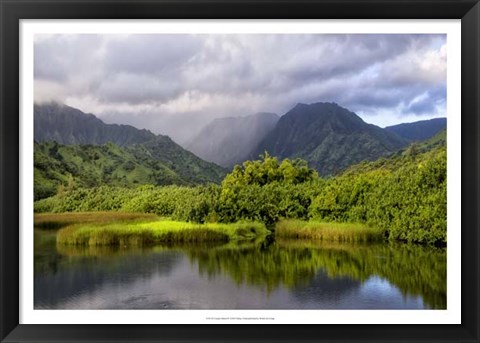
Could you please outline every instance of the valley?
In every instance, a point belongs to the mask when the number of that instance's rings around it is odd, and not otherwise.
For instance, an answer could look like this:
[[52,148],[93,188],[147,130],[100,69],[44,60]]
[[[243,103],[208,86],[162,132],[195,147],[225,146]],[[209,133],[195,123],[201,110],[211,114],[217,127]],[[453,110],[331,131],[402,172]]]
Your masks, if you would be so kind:
[[[338,287],[378,287],[389,287],[389,301],[379,299],[374,308],[445,308],[446,186],[446,125],[433,120],[434,128],[425,129],[426,122],[387,129],[368,124],[353,113],[333,103],[320,103],[309,105],[298,105],[281,117],[265,113],[246,117],[218,119],[207,125],[189,145],[192,153],[167,137],[129,126],[106,124],[93,116],[62,105],[54,104],[36,108],[40,123],[48,123],[49,129],[37,127],[34,145],[34,180],[36,308],[148,308],[148,304],[134,297],[122,305],[103,293],[119,294],[102,281],[111,278],[110,263],[140,263],[149,276],[164,279],[152,263],[166,263],[175,256],[180,259],[170,267],[173,273],[164,284],[184,280],[175,273],[188,273],[197,289],[203,289],[204,273],[225,279],[228,288],[246,287],[246,292],[267,299],[284,288],[288,288],[289,297],[261,304],[266,308],[275,308],[281,304],[293,308],[329,306],[313,288],[320,276],[322,287],[331,283],[325,299],[336,297]],[[167,286],[165,295],[151,297],[153,308],[199,308],[206,306],[256,308],[246,297],[240,297],[237,304],[229,304],[228,300],[203,300],[185,305],[176,296],[176,286]],[[41,289],[42,282],[61,285],[66,289],[77,289],[67,281],[74,278],[82,282],[86,274],[94,282],[89,283],[91,298],[80,302],[75,295],[50,286],[51,294]],[[426,267],[434,265],[438,283],[432,284],[423,277],[408,279],[411,254]],[[369,308],[368,300],[356,296],[344,304],[336,303],[335,308]],[[301,301],[293,294],[305,284],[312,296]],[[116,280],[129,295],[139,293],[130,283]],[[220,289],[216,279],[208,278],[208,288]],[[59,275],[51,274],[52,263],[58,263]],[[375,261],[378,254],[387,260],[387,265]],[[131,273],[122,267],[117,273]],[[188,268],[185,259],[193,261]],[[274,267],[281,259],[282,267]]]

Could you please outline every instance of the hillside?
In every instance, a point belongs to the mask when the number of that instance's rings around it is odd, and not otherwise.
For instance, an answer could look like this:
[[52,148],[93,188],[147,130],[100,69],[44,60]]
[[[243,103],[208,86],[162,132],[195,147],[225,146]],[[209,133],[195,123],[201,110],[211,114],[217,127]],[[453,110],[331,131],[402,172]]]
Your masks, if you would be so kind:
[[275,126],[279,119],[278,115],[271,113],[259,113],[254,115],[243,117],[232,117],[215,119],[210,123],[187,145],[187,149],[191,151],[203,159],[217,164],[224,167],[230,167],[247,159],[250,153],[260,142]]
[[392,171],[401,169],[406,163],[420,162],[423,157],[421,156],[426,156],[433,151],[443,151],[446,155],[446,130],[442,130],[434,136],[426,140],[419,142],[414,142],[399,150],[398,150],[386,157],[379,158],[378,160],[366,162],[366,161],[349,167],[340,174],[342,175],[346,175],[372,171],[373,170],[388,170]]
[[428,139],[418,143],[421,151],[425,151],[430,150],[438,146],[446,146],[447,134],[447,130],[443,129],[433,136]]
[[323,176],[335,174],[349,166],[365,160],[371,161],[387,155],[405,146],[408,142],[395,134],[371,124],[366,123],[354,113],[334,103],[317,103],[309,105],[298,104],[283,116],[279,120],[276,126],[250,154],[250,158],[255,158],[267,151],[272,155],[281,158],[300,158],[304,159]]
[[56,193],[61,185],[67,188],[76,187],[90,188],[105,185],[131,187],[142,184],[165,185],[173,184],[182,185],[189,185],[212,182],[217,183],[222,179],[225,174],[218,166],[201,160],[187,151],[176,149],[175,144],[169,144],[161,139],[158,143],[155,139],[143,145],[134,145],[130,147],[122,147],[109,143],[102,145],[61,145],[55,142],[34,143],[34,195],[36,200],[50,196]]
[[435,118],[433,119],[420,121],[409,123],[404,123],[392,126],[385,127],[385,130],[392,132],[408,140],[413,141],[420,141],[428,139],[432,137],[442,130],[446,129],[447,122],[446,118]]
[[95,116],[71,107],[55,103],[34,105],[35,173],[35,198],[52,195],[60,184],[67,182],[69,175],[73,175],[75,182],[84,187],[91,187],[106,184],[128,186],[139,184],[178,184],[182,185],[212,182],[218,183],[225,175],[225,171],[215,164],[204,161],[171,140],[168,136],[156,135],[147,130],[140,130],[128,125],[106,124]]
[[104,122],[93,115],[85,113],[77,109],[64,105],[56,103],[34,104],[34,138],[36,142],[51,141],[55,141],[61,144],[89,144],[100,145],[109,142],[122,146],[127,146],[133,144],[143,143],[156,137],[153,133],[147,130],[141,130],[129,125],[105,124]]

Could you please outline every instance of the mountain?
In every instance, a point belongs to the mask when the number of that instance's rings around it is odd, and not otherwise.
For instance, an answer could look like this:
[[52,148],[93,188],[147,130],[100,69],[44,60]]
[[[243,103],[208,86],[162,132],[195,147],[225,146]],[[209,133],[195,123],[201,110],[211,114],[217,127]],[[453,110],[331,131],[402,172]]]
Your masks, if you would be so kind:
[[34,138],[37,142],[48,141],[55,141],[61,144],[93,144],[98,145],[110,142],[122,146],[127,146],[133,144],[143,143],[156,137],[156,135],[147,130],[141,130],[129,125],[105,124],[104,122],[93,115],[85,113],[79,110],[62,104],[54,103],[34,104]]
[[420,141],[425,140],[433,136],[442,130],[446,128],[447,123],[446,118],[435,118],[433,119],[420,121],[409,123],[404,123],[392,126],[385,127],[385,130],[395,133],[400,136],[408,140],[413,141]]
[[171,140],[168,136],[156,135],[147,130],[140,130],[127,125],[106,124],[95,116],[64,105],[52,103],[44,105],[34,105],[35,171],[35,197],[52,195],[59,183],[64,183],[71,174],[79,185],[87,187],[105,184],[123,185],[146,184],[193,184],[213,182],[218,184],[227,173],[224,169],[212,163],[204,161]]
[[418,143],[419,145],[419,149],[422,151],[426,151],[431,150],[439,146],[446,146],[447,135],[447,131],[446,128],[441,130],[436,134],[428,139]]
[[203,159],[217,164],[224,167],[230,167],[247,159],[250,153],[270,131],[272,131],[279,119],[278,115],[271,113],[258,113],[254,115],[243,117],[233,117],[214,119],[185,147]]
[[201,160],[189,152],[179,150],[173,145],[164,140],[156,141],[155,139],[145,144],[138,144],[127,147],[121,147],[112,143],[108,143],[104,145],[63,145],[53,142],[34,143],[34,195],[36,200],[54,195],[61,184],[67,186],[70,181],[77,187],[87,188],[108,185],[130,187],[143,184],[164,185],[191,185],[212,182],[218,182],[225,176],[225,172],[215,165]]
[[282,116],[275,127],[250,154],[250,158],[255,158],[267,151],[272,155],[281,158],[301,158],[307,160],[310,166],[315,168],[323,176],[332,175],[349,166],[364,160],[374,160],[380,157],[385,156],[405,146],[408,142],[395,134],[374,125],[365,123],[361,118],[354,113],[334,103],[315,103],[310,105],[298,104],[283,116]]

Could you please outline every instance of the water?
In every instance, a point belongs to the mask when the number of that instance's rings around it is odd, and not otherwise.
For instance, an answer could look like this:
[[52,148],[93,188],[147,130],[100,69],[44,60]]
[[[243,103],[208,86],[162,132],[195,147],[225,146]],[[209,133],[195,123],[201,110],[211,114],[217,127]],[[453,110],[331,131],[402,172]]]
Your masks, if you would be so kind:
[[379,244],[369,245],[324,244],[302,241],[278,241],[220,245],[135,248],[90,247],[84,248],[57,246],[54,232],[35,229],[35,253],[34,304],[36,309],[442,309],[446,308],[446,250],[415,246]]

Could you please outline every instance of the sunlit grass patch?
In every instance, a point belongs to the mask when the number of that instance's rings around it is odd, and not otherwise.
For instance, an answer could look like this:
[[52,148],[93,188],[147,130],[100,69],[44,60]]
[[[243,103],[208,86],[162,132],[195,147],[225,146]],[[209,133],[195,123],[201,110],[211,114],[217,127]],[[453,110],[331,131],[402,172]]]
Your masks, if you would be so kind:
[[117,222],[105,224],[80,224],[72,225],[60,230],[57,234],[57,244],[93,246],[100,246],[104,245],[113,246],[137,246],[150,245],[162,243],[185,243],[208,242],[226,242],[234,240],[252,239],[260,235],[266,235],[268,232],[264,225],[260,223],[242,222],[230,224],[211,223],[205,224],[198,224],[168,220],[155,220],[157,221],[137,222],[130,223],[124,222]]
[[310,239],[326,241],[345,242],[367,242],[380,241],[384,238],[381,230],[367,226],[363,224],[347,223],[330,223],[315,221],[283,220],[277,223],[275,230],[276,237],[283,238]]

